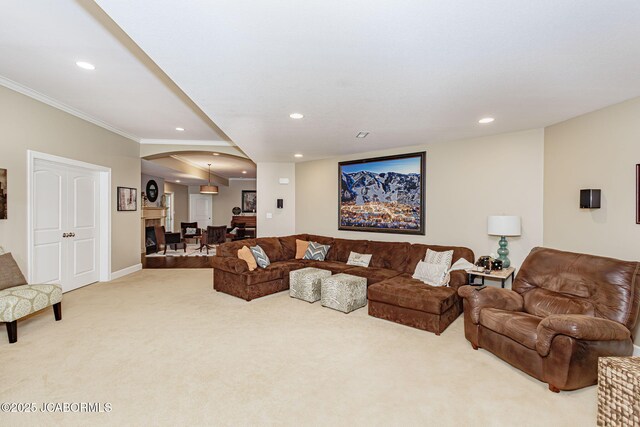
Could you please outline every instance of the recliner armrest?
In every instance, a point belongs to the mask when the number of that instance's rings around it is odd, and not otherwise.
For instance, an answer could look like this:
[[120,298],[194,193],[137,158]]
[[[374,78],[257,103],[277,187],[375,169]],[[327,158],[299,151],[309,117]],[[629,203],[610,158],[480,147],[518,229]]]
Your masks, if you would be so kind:
[[248,264],[243,260],[238,258],[230,257],[216,256],[212,258],[212,264],[214,269],[219,269],[230,273],[237,274],[241,274],[249,271]]
[[539,324],[537,328],[537,336],[536,349],[541,356],[546,356],[549,354],[552,342],[556,335],[565,335],[576,339],[590,341],[613,341],[626,340],[631,338],[631,333],[625,326],[619,323],[608,319],[592,317],[593,316],[574,314],[568,314],[566,315],[551,315],[543,319]]
[[463,286],[458,289],[458,295],[462,297],[467,303],[464,308],[470,310],[469,314],[471,319],[474,324],[479,324],[479,319],[480,311],[484,308],[494,308],[511,311],[523,311],[523,299],[521,295],[514,291],[508,289],[489,287],[477,291],[475,286]]

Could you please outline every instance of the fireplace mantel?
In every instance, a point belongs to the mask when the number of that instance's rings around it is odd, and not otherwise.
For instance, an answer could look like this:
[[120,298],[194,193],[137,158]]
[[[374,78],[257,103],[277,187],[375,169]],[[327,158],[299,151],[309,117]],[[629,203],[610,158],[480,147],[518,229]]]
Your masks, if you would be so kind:
[[146,247],[145,242],[146,238],[145,231],[146,227],[158,225],[165,226],[167,208],[163,207],[158,207],[149,206],[141,208],[141,253],[146,253]]

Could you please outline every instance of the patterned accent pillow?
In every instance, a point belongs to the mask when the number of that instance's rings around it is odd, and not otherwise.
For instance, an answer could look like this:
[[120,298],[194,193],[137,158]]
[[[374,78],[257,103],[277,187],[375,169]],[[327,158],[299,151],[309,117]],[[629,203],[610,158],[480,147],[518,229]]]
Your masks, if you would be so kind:
[[371,254],[361,254],[351,251],[348,260],[346,264],[348,265],[364,267],[368,267],[371,260],[372,256]]
[[250,248],[250,249],[256,261],[257,265],[261,268],[265,268],[269,266],[270,265],[270,261],[267,255],[262,248],[258,245],[255,246],[251,247]]
[[432,286],[447,286],[450,280],[450,276],[447,268],[445,264],[436,264],[420,261],[417,265],[414,273],[412,277],[425,283]]
[[304,255],[303,259],[316,260],[320,261],[324,261],[327,254],[330,248],[330,245],[323,245],[319,243],[315,242],[309,242],[309,245]]
[[427,249],[426,255],[424,261],[431,264],[441,264],[445,265],[447,271],[451,267],[453,254],[454,251],[452,250],[441,252],[432,251],[431,249]]
[[188,227],[185,230],[185,234],[190,235],[195,235],[197,230],[196,228]]

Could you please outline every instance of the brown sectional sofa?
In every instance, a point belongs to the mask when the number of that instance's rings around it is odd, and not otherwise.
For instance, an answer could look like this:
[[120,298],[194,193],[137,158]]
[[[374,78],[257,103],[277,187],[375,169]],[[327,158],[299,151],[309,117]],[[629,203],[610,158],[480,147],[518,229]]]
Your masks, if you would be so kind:
[[[214,289],[248,300],[289,289],[289,271],[306,267],[317,267],[337,273],[345,273],[367,278],[369,315],[440,334],[462,311],[462,301],[456,292],[459,287],[468,283],[468,275],[463,271],[452,271],[450,287],[432,287],[411,277],[418,262],[424,258],[428,248],[437,251],[454,250],[453,263],[462,257],[472,262],[475,256],[469,248],[412,244],[401,242],[385,242],[342,239],[315,235],[301,234],[292,236],[251,239],[221,244],[213,260],[214,274]],[[249,270],[246,262],[237,258],[237,251],[243,246],[254,246],[259,244],[271,259],[271,265],[265,269]],[[325,261],[301,260],[295,259],[296,239],[331,245]],[[351,251],[373,255],[369,267],[356,267],[345,264]]]

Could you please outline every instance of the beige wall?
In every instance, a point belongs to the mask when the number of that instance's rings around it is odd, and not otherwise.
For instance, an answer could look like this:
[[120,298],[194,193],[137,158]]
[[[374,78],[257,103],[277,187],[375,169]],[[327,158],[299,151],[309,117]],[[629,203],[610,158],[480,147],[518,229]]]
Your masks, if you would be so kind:
[[[280,163],[265,162],[257,164],[257,233],[259,237],[274,236],[282,236],[294,234],[296,226],[295,220],[297,212],[296,166],[294,163]],[[277,209],[275,201],[281,197],[284,201],[284,209]],[[284,185],[279,183],[280,178],[289,178],[289,184]],[[271,213],[271,218],[266,217]]]
[[[466,246],[471,248],[477,256],[496,252],[498,238],[487,235],[486,223],[488,215],[501,214],[520,215],[522,219],[522,236],[509,238],[512,264],[519,266],[532,247],[542,244],[542,228],[543,130],[541,129],[454,142],[431,144],[394,150],[366,153],[325,160],[297,163],[296,168],[296,233],[314,233],[339,237],[391,241],[404,241],[437,244]],[[337,230],[338,218],[338,162],[348,160],[419,151],[427,151],[426,196],[426,236],[409,236],[394,234],[341,231]]]
[[165,181],[164,184],[164,191],[169,192],[174,194],[174,227],[173,231],[176,232],[180,231],[180,222],[188,222],[189,218],[189,203],[188,188],[187,186]]
[[0,245],[13,254],[26,275],[27,266],[27,153],[29,149],[111,168],[112,240],[112,271],[117,271],[140,263],[139,245],[140,233],[140,212],[117,212],[116,186],[140,187],[140,169],[139,144],[57,109],[6,88],[0,88],[0,167],[8,169],[9,220],[0,220]]
[[256,190],[256,179],[245,180],[231,179],[229,181],[229,186],[219,186],[219,193],[213,197],[213,221],[214,225],[225,225],[229,226],[233,215],[232,210],[235,207],[241,207],[241,195],[243,190]]
[[[548,127],[545,131],[544,236],[545,246],[636,261],[640,260],[640,228],[635,219],[636,200],[635,165],[640,162],[640,98],[631,100]],[[579,189],[593,188],[602,190],[602,208],[592,210],[579,208]],[[640,345],[640,332],[636,332],[635,344]]]

